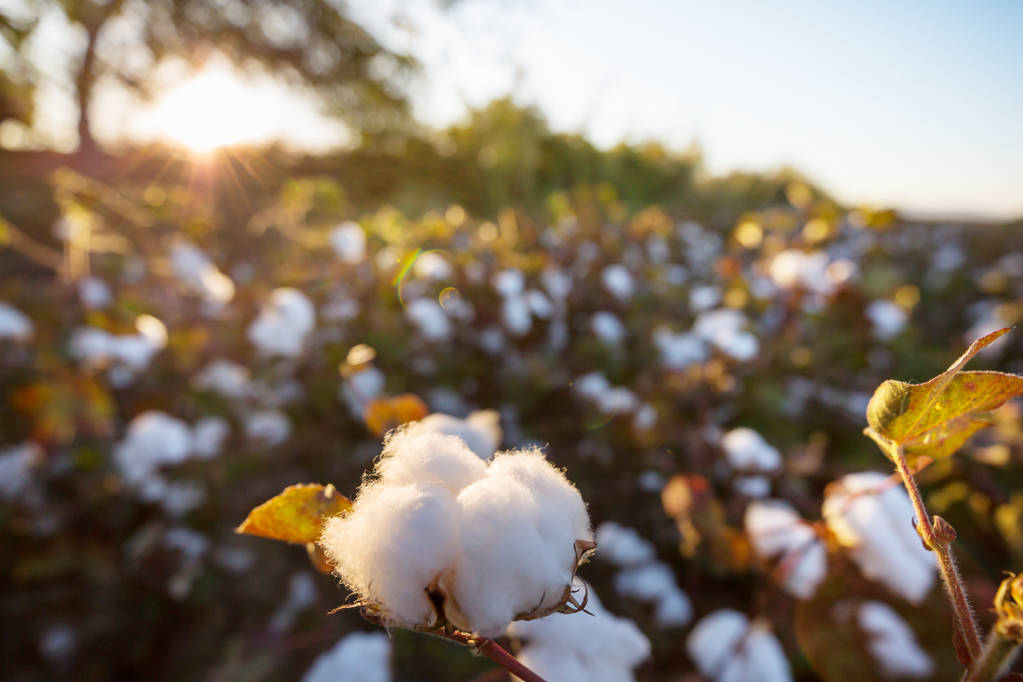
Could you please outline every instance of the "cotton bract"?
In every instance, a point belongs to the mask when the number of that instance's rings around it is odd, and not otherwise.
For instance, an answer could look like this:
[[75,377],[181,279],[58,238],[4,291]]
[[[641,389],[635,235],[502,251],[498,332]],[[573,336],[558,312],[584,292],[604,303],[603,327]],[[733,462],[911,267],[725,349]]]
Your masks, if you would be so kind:
[[387,624],[416,628],[434,628],[442,617],[459,629],[485,636],[499,636],[512,620],[539,617],[560,609],[566,601],[579,559],[578,540],[584,548],[593,538],[587,511],[578,490],[537,450],[500,452],[489,464],[470,450],[461,439],[413,424],[389,435],[382,454],[346,516],[327,519],[320,543],[342,581]]

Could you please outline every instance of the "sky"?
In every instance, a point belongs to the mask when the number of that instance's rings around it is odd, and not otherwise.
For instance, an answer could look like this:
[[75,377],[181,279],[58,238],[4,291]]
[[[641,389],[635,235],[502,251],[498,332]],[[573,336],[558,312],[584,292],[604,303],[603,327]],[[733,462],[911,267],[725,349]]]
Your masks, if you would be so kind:
[[[837,2],[726,0],[458,0],[446,8],[437,0],[350,0],[350,12],[391,48],[413,54],[422,64],[422,75],[410,88],[414,111],[426,123],[441,126],[460,120],[469,109],[510,93],[521,103],[539,106],[555,130],[584,133],[599,146],[656,139],[680,151],[699,144],[709,173],[795,167],[846,203],[891,206],[920,213],[1011,218],[1023,216],[1023,2],[1012,0],[981,2]],[[160,69],[162,98],[141,108],[113,88],[99,88],[94,118],[100,140],[158,138],[190,115],[192,128],[207,123],[206,142],[226,133],[278,138],[305,150],[346,143],[345,128],[319,114],[315,99],[263,76],[247,83],[248,93],[232,84],[231,65],[214,60],[200,84],[180,83],[180,64]],[[76,47],[54,19],[39,40],[38,50],[55,73]],[[42,89],[41,116],[73,133],[73,114],[55,76],[54,85]],[[225,94],[225,104],[197,116],[188,102],[216,91]],[[263,117],[261,134],[251,119],[255,111]],[[259,107],[259,101],[274,101],[275,107]]]
[[[478,106],[511,90],[520,102],[538,105],[557,130],[583,132],[602,147],[623,140],[657,139],[681,150],[697,142],[712,173],[794,166],[845,201],[893,206],[921,212],[1013,217],[1023,213],[1023,2],[807,2],[623,0],[463,0],[445,13],[421,1],[354,3],[355,12],[394,46],[412,52],[423,62],[428,81],[415,90],[416,113],[437,125],[457,120],[467,105]],[[402,11],[419,30],[413,35],[386,28],[386,17]]]

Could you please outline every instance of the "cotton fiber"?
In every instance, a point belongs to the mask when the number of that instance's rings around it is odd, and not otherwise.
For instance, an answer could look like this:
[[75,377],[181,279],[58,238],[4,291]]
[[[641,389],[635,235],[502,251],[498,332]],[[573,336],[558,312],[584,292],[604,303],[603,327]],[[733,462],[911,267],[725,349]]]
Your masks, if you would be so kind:
[[461,630],[489,637],[500,635],[513,619],[541,617],[563,606],[581,554],[593,537],[586,509],[578,490],[538,450],[501,452],[489,463],[470,450],[461,438],[436,432],[421,423],[403,427],[389,434],[373,472],[367,477],[347,515],[327,519],[320,543],[345,585],[387,624],[417,628],[434,627],[442,617]]

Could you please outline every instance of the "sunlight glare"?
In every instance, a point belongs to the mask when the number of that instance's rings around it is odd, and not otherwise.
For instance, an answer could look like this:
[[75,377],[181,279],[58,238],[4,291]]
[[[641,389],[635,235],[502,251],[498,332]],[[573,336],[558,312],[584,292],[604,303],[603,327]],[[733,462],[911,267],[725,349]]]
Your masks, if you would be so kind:
[[261,84],[246,81],[242,75],[227,65],[216,63],[207,66],[170,89],[159,99],[153,112],[155,127],[160,137],[183,146],[197,153],[208,153],[218,148],[246,144],[264,143],[274,139],[285,124],[283,109],[277,105],[281,99]]

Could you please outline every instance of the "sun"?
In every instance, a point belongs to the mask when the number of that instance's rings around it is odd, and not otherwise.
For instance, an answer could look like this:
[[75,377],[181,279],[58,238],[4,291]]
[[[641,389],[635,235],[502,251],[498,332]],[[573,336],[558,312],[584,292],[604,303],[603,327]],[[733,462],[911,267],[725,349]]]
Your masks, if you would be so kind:
[[278,137],[286,122],[279,95],[263,83],[248,79],[228,64],[218,62],[209,63],[199,71],[167,89],[157,100],[152,112],[153,126],[158,137],[196,153],[203,154],[225,147],[266,143]]

